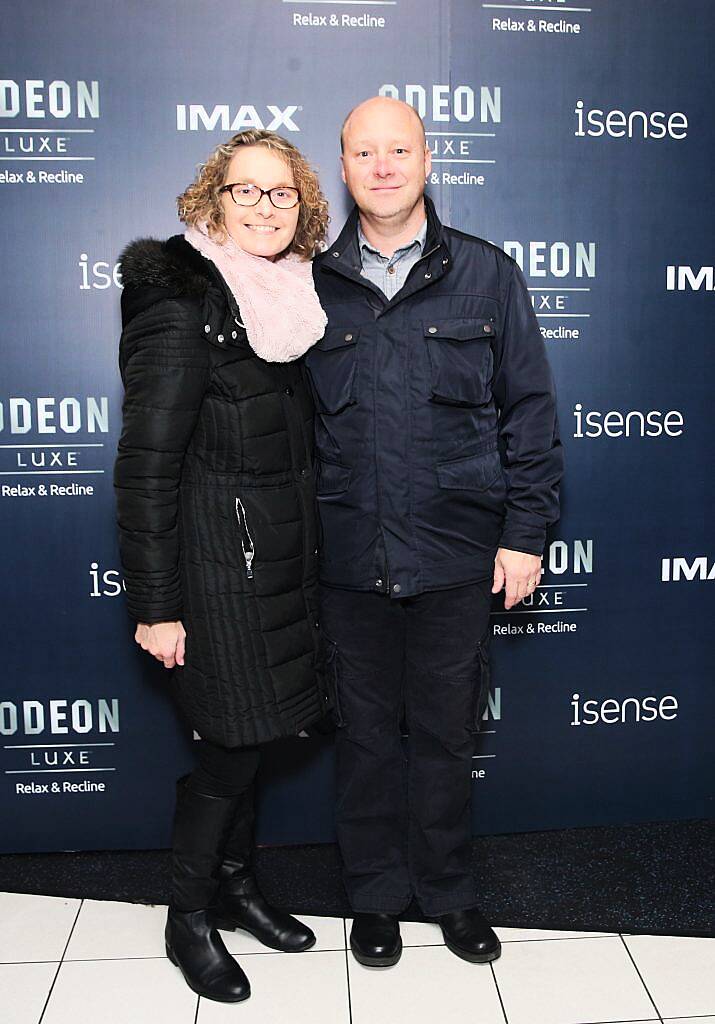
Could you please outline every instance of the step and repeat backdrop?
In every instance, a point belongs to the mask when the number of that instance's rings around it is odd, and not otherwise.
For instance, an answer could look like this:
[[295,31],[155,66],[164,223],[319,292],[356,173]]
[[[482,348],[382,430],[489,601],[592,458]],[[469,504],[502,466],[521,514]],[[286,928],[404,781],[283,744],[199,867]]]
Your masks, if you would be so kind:
[[[124,603],[115,529],[112,468],[121,422],[121,388],[117,365],[121,279],[115,262],[126,242],[142,235],[165,237],[178,231],[174,201],[217,142],[246,127],[270,127],[300,146],[318,170],[331,206],[333,238],[350,208],[339,174],[339,126],[350,107],[376,93],[402,98],[420,111],[434,159],[428,187],[444,222],[502,245],[524,270],[556,378],[567,465],[561,521],[549,536],[541,585],[529,601],[508,612],[496,601],[493,614],[493,685],[473,765],[475,835],[713,815],[712,541],[713,269],[712,179],[715,94],[709,41],[715,29],[715,10],[709,0],[533,0],[490,4],[472,0],[284,0],[108,2],[34,0],[6,11],[0,49],[0,154],[2,333],[0,364],[0,543],[2,547],[2,666],[0,678],[0,852],[167,846],[175,778],[192,763],[192,737],[172,710],[171,676],[137,649]],[[259,840],[272,843],[332,840],[332,741],[308,736],[274,746],[265,757],[260,797]]]

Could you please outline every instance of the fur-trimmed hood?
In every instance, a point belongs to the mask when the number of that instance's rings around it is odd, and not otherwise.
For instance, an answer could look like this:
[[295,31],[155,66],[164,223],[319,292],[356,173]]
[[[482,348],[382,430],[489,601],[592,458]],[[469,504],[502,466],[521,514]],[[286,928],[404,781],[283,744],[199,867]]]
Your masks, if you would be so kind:
[[183,235],[176,235],[164,241],[153,238],[138,239],[126,246],[119,259],[123,288],[150,287],[166,289],[176,295],[203,297],[215,273],[206,259],[197,252],[185,239]]

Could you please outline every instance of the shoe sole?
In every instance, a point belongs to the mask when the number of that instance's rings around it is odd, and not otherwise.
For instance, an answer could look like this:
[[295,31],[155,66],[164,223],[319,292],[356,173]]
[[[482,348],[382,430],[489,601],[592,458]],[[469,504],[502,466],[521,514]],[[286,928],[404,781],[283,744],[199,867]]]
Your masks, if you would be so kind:
[[268,942],[255,932],[245,926],[236,924],[233,920],[222,918],[213,918],[214,926],[220,930],[231,931],[235,931],[239,930],[251,935],[264,946],[278,951],[290,953],[296,953],[306,951],[316,945],[317,939],[315,935],[305,945],[296,948],[288,949],[273,943]]
[[402,944],[400,941],[400,946],[397,953],[389,957],[370,957],[366,956],[357,950],[351,941],[350,946],[352,954],[359,963],[364,966],[381,968],[390,967],[396,965],[400,959],[402,954]]
[[472,953],[457,946],[445,937],[444,938],[445,944],[452,953],[462,959],[471,963],[487,963],[492,961],[498,959],[501,954],[501,944],[492,952],[481,954]]
[[187,986],[199,996],[215,1001],[226,1003],[235,1003],[244,1001],[251,996],[251,992],[250,987],[246,994],[238,997],[230,998],[220,998],[196,987],[190,983],[183,971],[168,944],[166,947],[166,954],[171,963],[176,966],[182,975]]

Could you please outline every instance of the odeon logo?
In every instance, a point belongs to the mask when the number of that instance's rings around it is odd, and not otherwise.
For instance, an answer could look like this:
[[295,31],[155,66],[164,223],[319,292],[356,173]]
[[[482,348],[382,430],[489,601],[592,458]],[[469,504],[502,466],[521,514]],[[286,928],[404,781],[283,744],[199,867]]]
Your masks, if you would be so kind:
[[583,699],[580,694],[574,692],[571,702],[573,717],[570,722],[571,726],[615,725],[633,723],[674,720],[678,714],[678,701],[674,695],[666,695],[659,698],[655,696],[597,699]]
[[586,137],[596,138],[605,136],[616,139],[621,138],[657,139],[670,138],[676,140],[682,140],[687,136],[688,122],[686,115],[681,112],[666,113],[662,111],[649,112],[638,110],[627,112],[617,109],[607,111],[600,108],[587,108],[583,100],[579,99],[574,109],[577,125],[574,135],[581,138]]
[[107,396],[69,396],[60,398],[53,396],[32,397],[12,397],[0,402],[0,431],[13,435],[26,435],[32,432],[42,435],[65,434],[73,435],[83,431],[90,434],[100,433],[105,435],[109,430],[109,405]]
[[415,108],[421,118],[438,123],[448,123],[453,120],[465,125],[477,121],[483,123],[501,123],[501,87],[482,85],[476,88],[466,85],[435,84],[428,86],[417,84],[405,84],[401,89],[393,84],[382,84],[379,89],[379,95],[403,100]]
[[624,412],[617,410],[602,412],[598,410],[584,410],[582,403],[575,403],[573,413],[576,422],[573,438],[595,438],[603,436],[611,438],[618,438],[635,436],[643,438],[678,437],[684,433],[684,416],[679,410],[672,410],[665,412],[658,410],[641,411],[631,410]]
[[290,105],[283,107],[267,103],[260,113],[256,105],[246,104],[236,107],[224,102],[208,108],[200,104],[176,104],[176,130],[181,131],[217,130],[237,132],[251,128],[281,131],[299,132],[300,128],[294,118],[297,112],[303,109],[301,105]]
[[71,701],[66,699],[53,699],[46,701],[31,699],[16,703],[8,700],[0,701],[0,735],[11,736],[66,735],[70,734],[85,735],[94,731],[101,733],[119,733],[120,706],[118,698],[89,699],[79,698]]
[[0,80],[0,118],[25,117],[29,119],[64,119],[70,116],[81,119],[96,119],[100,117],[99,84],[97,80],[77,80],[70,83],[63,80],[54,80],[48,83],[40,79],[29,79],[24,81],[8,80]]
[[709,291],[715,291],[715,268],[711,266],[702,266],[695,269],[687,265],[668,265],[666,269],[666,289],[670,291],[700,290]]
[[711,561],[705,556],[697,556],[689,560],[684,557],[667,557],[661,559],[661,582],[698,581],[715,581],[715,560]]
[[[386,82],[378,88],[379,95],[403,100],[415,108],[421,118],[439,126],[436,130],[426,130],[427,143],[431,151],[433,167],[429,178],[430,184],[484,186],[488,179],[488,169],[496,163],[489,151],[482,152],[481,145],[489,146],[496,132],[467,130],[476,123],[487,126],[500,124],[502,119],[501,86],[480,85],[476,87],[465,85],[407,83],[402,87]],[[460,164],[455,171],[433,165]],[[466,170],[465,164],[474,165]]]

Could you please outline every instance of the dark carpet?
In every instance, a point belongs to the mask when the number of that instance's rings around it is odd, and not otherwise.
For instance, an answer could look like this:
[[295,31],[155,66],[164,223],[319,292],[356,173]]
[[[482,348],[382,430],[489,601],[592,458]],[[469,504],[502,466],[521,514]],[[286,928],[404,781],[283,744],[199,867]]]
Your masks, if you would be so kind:
[[[482,837],[473,841],[473,866],[481,897],[481,909],[494,925],[506,927],[702,936],[715,936],[714,884],[715,878],[715,821],[688,821],[577,829]],[[169,852],[161,851],[0,855],[0,891],[146,903],[168,903]],[[338,853],[333,844],[263,848],[257,850],[256,871],[265,895],[274,903],[301,915],[350,916],[341,880]],[[402,917],[407,920],[424,920],[415,904]]]

